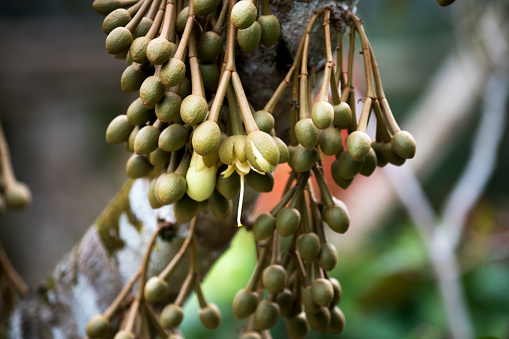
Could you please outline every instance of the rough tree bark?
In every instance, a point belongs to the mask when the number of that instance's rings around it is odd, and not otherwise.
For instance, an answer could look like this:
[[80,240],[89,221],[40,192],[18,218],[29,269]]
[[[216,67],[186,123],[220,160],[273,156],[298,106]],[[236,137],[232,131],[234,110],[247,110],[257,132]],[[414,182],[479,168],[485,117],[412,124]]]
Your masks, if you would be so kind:
[[[125,283],[137,272],[147,243],[160,222],[172,224],[169,233],[157,240],[150,262],[149,274],[156,274],[169,262],[178,250],[187,234],[189,225],[176,225],[172,208],[168,206],[155,210],[150,207],[147,197],[148,183],[146,179],[128,180],[118,194],[109,204],[75,247],[55,268],[49,275],[45,283],[20,301],[12,312],[7,324],[7,337],[19,339],[27,338],[75,338],[84,336],[87,321],[92,315],[102,312],[113,300]],[[271,6],[274,14],[280,19],[282,36],[278,45],[269,49],[263,47],[248,57],[239,55],[238,68],[249,96],[255,107],[264,105],[283,77],[290,57],[294,55],[306,24],[315,9],[327,6],[342,7],[353,10],[358,0],[332,1],[317,0],[307,1],[273,0]],[[196,231],[196,242],[200,273],[205,275],[212,265],[228,247],[237,228],[233,217],[227,222],[216,221],[205,211],[199,218]],[[185,275],[186,265],[185,261],[172,279],[172,288],[169,298],[174,298]],[[244,202],[246,215],[250,213],[258,195],[252,191],[247,191]],[[285,110],[284,102],[275,113],[279,134],[287,130],[287,122],[278,118],[278,113]],[[315,39],[316,46],[310,45],[310,50],[318,50],[320,41]],[[319,67],[322,58],[315,58],[310,61]]]

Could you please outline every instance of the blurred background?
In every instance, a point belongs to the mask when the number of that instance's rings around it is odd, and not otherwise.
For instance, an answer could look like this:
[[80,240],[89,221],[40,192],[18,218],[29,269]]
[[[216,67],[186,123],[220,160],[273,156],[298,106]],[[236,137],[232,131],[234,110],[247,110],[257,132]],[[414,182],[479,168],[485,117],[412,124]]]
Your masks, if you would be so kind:
[[[358,9],[379,64],[386,94],[398,121],[417,138],[418,148],[416,157],[400,168],[378,169],[373,177],[357,179],[347,191],[335,187],[335,194],[345,201],[351,212],[351,229],[343,236],[329,235],[339,252],[339,262],[332,275],[340,280],[344,293],[340,306],[348,321],[342,338],[450,338],[451,326],[455,336],[509,338],[509,174],[507,105],[509,54],[509,4],[504,0],[481,1],[461,0],[447,8],[440,8],[435,0],[359,0]],[[0,14],[0,116],[12,155],[12,160],[18,179],[27,183],[33,191],[33,205],[21,212],[8,211],[0,223],[0,238],[11,260],[30,286],[35,287],[80,238],[125,181],[124,168],[128,153],[104,141],[105,128],[114,116],[123,114],[136,95],[122,93],[119,79],[125,65],[105,52],[101,17],[91,10],[91,1],[63,0],[27,1],[4,2]],[[231,313],[231,302],[236,291],[246,285],[255,264],[254,249],[250,234],[241,230],[228,251],[205,280],[204,288],[208,299],[218,304],[223,313],[224,323],[214,332],[206,331],[199,323],[197,316],[185,316],[183,331],[187,338],[233,338],[242,324]],[[272,332],[274,338],[286,338],[281,320]],[[190,314],[198,314],[196,299],[186,303]],[[329,338],[312,331],[309,338]],[[277,196],[267,201],[275,206]],[[257,213],[272,206],[260,206]]]

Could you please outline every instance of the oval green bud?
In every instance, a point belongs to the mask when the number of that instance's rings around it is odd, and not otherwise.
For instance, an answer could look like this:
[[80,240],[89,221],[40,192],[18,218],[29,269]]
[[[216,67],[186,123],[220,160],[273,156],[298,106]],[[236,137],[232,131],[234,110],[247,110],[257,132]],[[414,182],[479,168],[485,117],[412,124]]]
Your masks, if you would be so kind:
[[186,97],[182,102],[180,109],[180,115],[183,121],[188,124],[193,126],[198,124],[204,120],[207,114],[208,110],[208,106],[207,102],[203,97],[199,95],[191,94]]
[[333,106],[329,103],[325,101],[318,101],[312,106],[312,110],[311,114],[312,120],[315,126],[322,130],[328,128],[332,124],[334,117],[334,111]]
[[136,154],[147,155],[153,151],[158,147],[158,142],[160,134],[160,130],[158,128],[148,125],[150,126],[143,126],[137,134],[134,141],[134,150]]
[[258,305],[256,309],[254,318],[255,320],[255,326],[258,331],[265,330],[270,328],[274,326],[277,321],[279,317],[280,309],[279,311],[279,306],[275,303],[268,300],[262,300]]
[[285,327],[289,337],[295,339],[305,339],[309,332],[309,325],[306,317],[304,311],[299,314],[291,317],[285,318]]
[[374,149],[371,147],[369,152],[364,161],[361,169],[360,172],[361,175],[369,177],[375,170],[377,166],[377,156]]
[[252,167],[261,172],[272,172],[279,162],[279,150],[277,145],[273,138],[267,133],[260,131],[253,131],[247,136],[246,145],[246,152],[247,158]]
[[334,232],[344,234],[348,229],[350,224],[350,220],[348,210],[346,209],[346,205],[337,203],[336,205],[325,208],[322,215],[323,219]]
[[225,178],[221,175],[218,176],[216,180],[216,188],[225,198],[229,200],[233,199],[240,189],[240,177],[235,171],[231,176]]
[[158,140],[158,146],[163,150],[168,152],[172,152],[180,149],[186,145],[188,140],[188,130],[183,125],[177,124],[172,124],[165,128],[161,133]]
[[324,307],[321,307],[318,312],[314,314],[309,312],[306,309],[306,316],[308,320],[310,327],[316,331],[323,334],[327,332],[329,328],[331,319],[331,316],[328,309]]
[[192,144],[195,152],[202,156],[206,156],[218,151],[221,140],[221,131],[217,123],[210,120],[206,120],[197,126],[193,133],[192,140]]
[[252,25],[245,29],[238,30],[237,36],[237,40],[240,46],[244,52],[248,53],[254,51],[261,42],[262,34],[262,28],[258,21],[255,21]]
[[258,11],[256,7],[252,2],[248,1],[239,1],[232,7],[230,18],[232,23],[236,29],[245,29],[251,26],[255,21],[258,15]]
[[254,237],[256,241],[260,241],[266,239],[273,234],[273,232],[276,226],[276,218],[268,213],[263,213],[258,216],[253,226],[253,231]]
[[328,307],[331,303],[333,299],[334,293],[333,287],[329,280],[324,278],[318,278],[312,282],[311,286],[311,290],[313,301],[319,305],[323,307]]
[[168,284],[164,280],[157,276],[152,276],[146,283],[144,289],[144,297],[147,302],[156,302],[164,298],[168,291]]
[[247,161],[246,146],[247,136],[243,135],[234,135],[226,138],[222,140],[219,146],[219,157],[222,163],[228,165],[232,165],[234,162],[234,157],[241,162]]
[[317,258],[317,263],[320,267],[326,271],[330,271],[334,269],[337,263],[338,257],[337,251],[334,245],[329,243],[323,243],[322,245],[321,243],[320,251]]
[[186,191],[186,182],[185,178],[181,175],[176,173],[163,173],[158,177],[155,188],[155,193],[156,197],[161,204],[166,205],[172,204],[180,200],[184,195]]
[[285,163],[288,162],[289,158],[289,150],[286,144],[279,138],[274,136],[273,138],[277,145],[279,150],[280,156],[279,160],[279,164]]
[[111,54],[117,54],[127,50],[133,41],[133,36],[127,28],[123,27],[116,27],[109,33],[106,39],[106,44],[105,42],[107,52]]
[[402,158],[406,159],[410,159],[414,157],[416,152],[416,143],[414,138],[409,132],[405,131],[399,131],[393,135],[391,142],[392,148],[396,154]]
[[346,149],[351,157],[356,161],[362,161],[368,154],[371,147],[371,140],[369,136],[365,132],[359,131],[355,131],[347,137],[346,144]]
[[153,118],[153,110],[148,110],[141,99],[142,98],[138,98],[130,104],[127,110],[126,115],[127,119],[130,124],[134,126],[139,125],[143,125],[149,121]]
[[274,127],[274,125],[275,121],[273,116],[269,112],[261,110],[258,110],[253,116],[253,117],[259,129],[264,132],[269,133],[271,132]]
[[103,22],[102,29],[104,33],[108,34],[114,29],[118,27],[122,27],[126,25],[130,22],[132,18],[128,11],[122,8],[118,8],[113,11],[106,16]]
[[186,193],[180,200],[173,204],[173,208],[175,216],[177,223],[181,224],[191,220],[195,216],[206,208],[207,205],[206,202],[199,202],[191,199]]
[[383,167],[387,165],[388,162],[384,157],[381,152],[381,143],[379,142],[373,141],[372,144],[372,149],[375,151],[376,157],[377,166],[379,167]]
[[392,143],[382,143],[380,147],[380,151],[384,158],[390,163],[397,166],[400,166],[404,164],[406,160],[407,159],[403,158],[396,154],[392,146]]
[[211,61],[220,55],[223,50],[223,38],[217,33],[213,31],[208,31],[202,35],[199,42],[197,47],[198,57],[203,61]]
[[254,171],[250,171],[245,177],[246,181],[249,185],[253,189],[258,192],[271,192],[274,186],[274,178],[272,173],[268,172],[263,175],[258,173]]
[[301,256],[303,261],[307,263],[313,262],[317,257],[320,251],[320,241],[318,237],[315,233],[303,233],[305,234],[300,234],[297,240],[297,249]]
[[180,84],[179,94],[182,99],[183,99],[189,95],[191,94],[191,84],[190,80],[186,77],[184,76]]
[[115,336],[114,335],[114,339],[136,339],[133,333],[129,332],[125,330],[120,330],[122,331],[117,332]]
[[284,317],[287,317],[292,311],[293,306],[294,302],[294,296],[293,292],[289,289],[288,288],[284,288],[281,292],[277,294],[276,301],[280,309],[280,315]]
[[336,128],[332,126],[328,128],[320,131],[319,138],[319,145],[320,149],[324,154],[329,156],[339,154],[343,149],[343,140],[342,136],[341,131]]
[[180,108],[182,101],[181,97],[177,94],[173,92],[166,92],[160,101],[156,104],[155,109],[155,114],[161,121],[166,122],[173,122],[180,117]]
[[122,1],[120,0],[94,0],[93,4],[92,5],[93,9],[99,14],[103,15],[107,15],[114,10],[122,6]]
[[[331,172],[334,182],[339,186],[344,189],[347,189],[352,182],[353,182],[353,178],[351,179],[344,179],[341,174],[340,165],[339,161],[337,159],[332,163],[331,168]],[[348,152],[343,152],[340,154],[346,153]]]
[[122,143],[127,141],[134,126],[129,123],[127,119],[126,115],[119,115],[112,120],[108,126],[106,132],[106,141],[111,144],[117,144]]
[[161,203],[156,196],[155,191],[156,184],[157,182],[157,178],[156,178],[152,180],[151,179],[149,186],[148,194],[148,198],[150,205],[153,209],[159,208],[163,205]]
[[139,64],[133,63],[125,69],[121,77],[121,87],[122,91],[127,92],[134,92],[139,90],[146,77],[145,72],[141,69]]
[[319,312],[321,308],[313,299],[312,297],[311,286],[308,286],[301,290],[301,301],[306,310],[306,314],[315,314]]
[[258,21],[261,26],[262,30],[262,34],[261,41],[262,44],[267,47],[271,47],[279,38],[280,32],[280,25],[278,20],[276,16],[271,14],[272,15],[263,15],[258,18]]
[[202,157],[195,152],[193,152],[189,168],[186,175],[187,188],[186,192],[189,197],[194,200],[200,202],[207,200],[212,194],[216,185],[217,166],[207,167],[203,162]]
[[165,151],[160,148],[157,148],[157,149],[151,152],[148,157],[150,163],[154,166],[161,166],[165,164],[168,164],[171,158],[171,153]]
[[180,33],[184,32],[184,31],[187,21],[189,14],[189,7],[185,7],[180,11],[182,12],[178,13],[176,23],[176,29],[178,33]]
[[284,237],[291,235],[295,233],[299,227],[301,219],[300,213],[297,209],[290,207],[283,207],[278,213],[276,219],[276,228],[279,234]]
[[144,177],[149,175],[153,168],[152,164],[148,161],[147,157],[141,155],[133,154],[128,160],[126,164],[126,173],[129,178],[139,178]]
[[314,124],[312,120],[308,118],[302,119],[297,122],[295,127],[295,131],[297,139],[300,144],[308,149],[313,149],[317,144],[319,140],[319,130]]
[[217,219],[222,220],[226,220],[230,215],[232,208],[232,204],[231,200],[228,200],[218,192],[214,190],[208,201],[208,207],[211,212]]
[[346,129],[350,126],[352,118],[352,112],[350,107],[346,102],[342,102],[342,103],[333,106],[334,112],[334,119],[333,124],[337,127],[341,129]]
[[160,75],[161,80],[166,86],[171,87],[175,86],[181,83],[181,82],[185,76],[186,71],[186,67],[183,61],[179,59],[175,58],[171,58],[170,60],[161,67],[159,77]]
[[146,55],[149,62],[155,65],[161,65],[168,61],[175,53],[177,49],[177,45],[174,43],[169,41],[165,38],[159,37],[150,41],[146,49]]
[[276,294],[281,292],[286,285],[287,281],[287,274],[285,269],[280,265],[270,265],[264,269],[262,277],[262,282],[265,288],[272,294]]
[[110,328],[110,323],[108,319],[101,314],[95,314],[88,322],[86,328],[86,333],[88,337],[93,338],[101,338],[106,336]]
[[196,15],[206,15],[210,13],[216,9],[221,1],[219,0],[194,0],[194,3],[193,8]]
[[156,76],[147,77],[140,87],[140,97],[145,105],[149,108],[155,108],[155,106],[163,97],[165,93],[166,88],[160,78]]
[[316,163],[318,160],[318,151],[315,149],[309,149],[305,148],[301,145],[295,147],[291,154],[289,164],[292,169],[297,173],[301,173],[309,171]]
[[222,317],[219,308],[214,304],[209,304],[204,308],[200,309],[199,314],[199,318],[201,322],[206,328],[210,330],[214,330],[218,328],[221,322]]
[[134,40],[135,39],[139,37],[145,36],[148,32],[153,23],[153,20],[147,17],[143,17],[133,33]]
[[363,166],[363,161],[356,161],[352,158],[348,152],[342,152],[337,160],[338,164],[337,170],[339,171],[339,174],[343,179],[348,180],[353,179],[361,170]]
[[4,192],[5,202],[9,208],[17,210],[24,208],[31,203],[32,197],[31,191],[27,185],[21,182],[16,181],[14,182],[9,182],[5,184]]
[[146,37],[137,37],[132,43],[129,49],[129,53],[134,62],[136,62],[142,64],[148,61],[146,53],[147,47],[150,41],[151,40]]
[[237,319],[242,319],[246,318],[252,314],[256,309],[259,302],[259,298],[257,293],[246,289],[240,289],[236,294],[233,301],[233,311]]
[[329,280],[331,283],[333,287],[334,292],[334,296],[332,301],[332,305],[336,305],[341,301],[342,295],[342,289],[341,285],[337,279],[333,277],[332,276]]
[[165,329],[171,330],[179,326],[183,319],[184,313],[181,307],[175,304],[168,304],[163,309],[160,316],[160,320],[161,326]]
[[219,79],[220,73],[218,65],[215,63],[208,63],[206,64],[200,63],[200,71],[202,75],[202,79],[205,90],[214,91],[218,86]]
[[246,332],[245,334],[244,332],[240,338],[241,339],[261,339],[263,338],[261,334],[257,332]]

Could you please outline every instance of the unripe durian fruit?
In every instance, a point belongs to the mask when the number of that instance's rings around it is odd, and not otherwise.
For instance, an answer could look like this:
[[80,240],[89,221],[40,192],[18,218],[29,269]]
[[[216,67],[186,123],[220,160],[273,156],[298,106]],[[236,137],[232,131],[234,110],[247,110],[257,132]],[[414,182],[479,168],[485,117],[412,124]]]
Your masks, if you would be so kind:
[[158,142],[160,134],[160,130],[153,126],[148,125],[140,129],[135,138],[134,143],[134,150],[136,154],[147,155],[153,151],[158,147]]
[[391,144],[392,148],[397,155],[405,159],[410,159],[415,156],[416,148],[416,143],[413,137],[409,132],[405,131],[400,131],[396,133],[392,136]]
[[310,313],[306,310],[306,316],[308,320],[308,322],[311,328],[318,332],[323,334],[327,332],[330,326],[331,316],[328,309],[325,307],[321,307],[318,312],[314,314]]
[[239,44],[243,51],[248,53],[254,51],[261,41],[262,35],[262,28],[259,22],[255,21],[252,25],[245,29],[238,30],[237,36],[237,40]]
[[128,331],[122,330],[118,332],[117,332],[115,336],[114,335],[114,339],[136,339],[133,333],[132,333]]
[[186,191],[186,182],[185,178],[181,175],[177,173],[163,173],[158,177],[155,188],[155,193],[156,197],[160,203],[165,205],[172,204],[180,200],[184,195]]
[[144,289],[144,297],[147,302],[156,302],[164,298],[167,293],[168,289],[168,284],[162,279],[158,276],[152,276],[146,283]]
[[309,331],[309,325],[306,317],[304,312],[301,312],[300,314],[290,317],[285,318],[285,327],[288,334],[290,338],[295,339],[302,339],[306,338]]
[[199,311],[199,318],[201,322],[207,329],[211,330],[215,330],[220,325],[222,317],[219,308],[214,304],[207,304],[206,308],[201,308]]
[[294,234],[297,230],[300,224],[301,218],[300,213],[297,209],[290,207],[284,207],[278,212],[276,220],[276,228],[279,234],[284,237]]
[[160,316],[160,322],[163,328],[170,330],[175,328],[179,326],[183,319],[184,313],[182,309],[179,305],[173,304],[167,304],[164,308]]
[[180,13],[178,13],[176,23],[176,29],[178,33],[182,33],[184,30],[188,19],[189,11],[189,7],[186,7],[182,9]]
[[214,91],[218,86],[220,71],[218,65],[215,63],[210,63],[206,64],[200,63],[200,72],[202,75],[202,79],[205,90],[206,89],[210,91]]
[[161,65],[168,61],[175,53],[177,49],[177,45],[174,43],[169,41],[165,38],[159,37],[150,41],[146,49],[146,55],[149,62],[155,65]]
[[326,101],[321,100],[317,102],[312,106],[312,110],[311,114],[312,120],[315,126],[322,130],[328,128],[332,123],[334,119],[334,110],[332,105]]
[[199,95],[191,94],[186,97],[182,102],[180,109],[180,116],[184,122],[190,125],[196,125],[204,120],[207,114],[208,110],[208,106],[207,102],[203,97]]
[[128,11],[122,8],[118,8],[113,11],[106,16],[103,22],[102,29],[104,33],[108,34],[114,29],[118,27],[122,27],[126,25],[130,22],[132,18]]
[[313,300],[319,305],[323,307],[328,307],[332,301],[334,296],[334,292],[333,287],[331,283],[328,279],[322,278],[318,278],[312,282],[311,287],[311,292]]
[[263,286],[267,289],[269,293],[274,294],[280,293],[286,285],[287,281],[287,275],[286,271],[283,266],[274,264],[265,268],[263,272],[262,278]]
[[289,161],[289,165],[295,172],[300,173],[306,172],[310,170],[316,163],[318,159],[318,151],[315,149],[307,149],[300,145],[293,149],[295,150],[291,154]]
[[24,208],[31,203],[32,197],[31,191],[27,185],[21,182],[13,181],[6,183],[4,190],[5,202],[8,207],[15,210]]
[[268,329],[274,326],[277,321],[279,317],[279,306],[275,303],[268,300],[262,300],[258,305],[255,312],[255,325],[256,329],[260,331]]
[[377,156],[372,146],[368,154],[364,160],[363,163],[362,167],[360,171],[360,174],[364,176],[370,176],[375,170],[377,166]]
[[337,256],[337,251],[334,245],[329,243],[324,243],[322,244],[321,244],[319,253],[317,259],[317,263],[320,267],[326,271],[330,271],[334,269],[337,263],[338,255]]
[[232,9],[230,18],[233,25],[237,29],[245,29],[251,26],[255,21],[258,15],[258,11],[255,5],[250,1],[239,1],[234,5]]
[[235,315],[238,319],[242,319],[246,318],[252,314],[256,310],[259,300],[258,293],[254,292],[247,289],[240,289],[236,294],[233,301],[233,311]]
[[147,108],[155,108],[155,105],[163,98],[166,89],[165,86],[159,77],[155,76],[151,76],[146,78],[142,84],[140,88],[140,97]]
[[314,261],[317,257],[320,251],[320,241],[318,237],[315,233],[304,233],[299,235],[296,246],[301,256],[303,261],[308,263]]
[[355,131],[349,135],[346,140],[346,149],[351,157],[356,161],[362,161],[368,154],[371,147],[371,139],[365,132],[359,131]]
[[147,176],[152,171],[153,167],[150,163],[147,157],[135,154],[133,154],[128,160],[126,164],[126,173],[129,178],[139,178]]
[[272,172],[279,162],[279,150],[277,145],[273,138],[267,133],[260,131],[253,131],[247,136],[246,145],[246,156],[251,166],[261,172]]
[[320,149],[324,154],[329,156],[339,154],[343,149],[343,140],[341,132],[335,127],[332,126],[328,128],[320,131],[319,138],[319,145]]
[[133,36],[131,32],[127,28],[123,27],[116,27],[109,33],[106,39],[106,44],[105,42],[107,52],[111,54],[117,54],[127,50],[133,41]]
[[192,140],[192,144],[195,152],[202,156],[206,156],[218,151],[221,140],[221,131],[217,123],[210,120],[206,120],[200,124],[196,127],[193,133]]
[[276,16],[271,14],[269,15],[261,15],[257,20],[261,26],[262,30],[262,34],[261,41],[262,44],[267,47],[271,47],[279,38],[280,32],[280,25],[278,20]]
[[171,87],[175,86],[181,83],[181,82],[185,76],[186,71],[186,67],[183,61],[177,58],[171,58],[168,62],[164,64],[161,68],[159,76],[160,76],[161,80],[166,86]]
[[133,61],[142,64],[147,62],[148,60],[146,52],[147,51],[147,47],[149,43],[151,40],[145,36],[134,39],[129,49],[129,54]]
[[198,56],[202,61],[210,61],[214,59],[220,55],[223,50],[223,38],[217,32],[213,31],[208,31],[203,34],[199,41],[197,48]]
[[340,308],[336,306],[337,307],[329,308],[330,316],[331,316],[330,325],[328,329],[328,331],[334,334],[339,334],[343,332],[345,325],[345,317],[343,313]]
[[255,191],[260,192],[271,192],[274,186],[274,178],[272,173],[268,172],[263,175],[258,173],[254,171],[250,171],[245,177],[246,181]]
[[139,37],[145,36],[148,32],[153,23],[153,20],[147,17],[143,17],[138,25],[132,34],[133,35],[133,39],[135,39]]
[[221,1],[219,0],[194,0],[193,7],[194,11],[196,15],[206,15],[214,11],[218,6]]
[[160,101],[156,104],[155,109],[155,114],[161,121],[166,122],[175,122],[180,116],[180,108],[182,101],[181,97],[177,94],[173,92],[166,92]]
[[110,328],[110,321],[105,317],[101,314],[95,314],[88,322],[86,328],[86,333],[88,337],[93,338],[101,338],[106,336]]
[[313,149],[317,144],[319,140],[319,131],[310,118],[306,118],[298,121],[295,127],[295,131],[297,139],[300,144],[308,149]]
[[352,116],[352,112],[350,107],[346,102],[342,102],[342,103],[333,106],[334,112],[334,117],[333,124],[337,127],[341,129],[345,129],[349,127],[351,123]]
[[258,216],[253,226],[253,232],[255,240],[258,241],[266,239],[273,234],[273,232],[276,226],[276,218],[272,215],[268,213],[263,213]]
[[270,133],[274,127],[274,125],[275,121],[273,116],[269,112],[261,110],[259,110],[253,114],[253,117],[259,129],[260,130],[266,133]]
[[119,115],[112,120],[108,126],[106,133],[106,141],[111,144],[118,144],[127,141],[129,137],[131,132],[135,127],[129,123],[127,119],[126,115]]
[[122,91],[127,92],[134,92],[139,90],[146,77],[147,77],[145,73],[141,68],[139,64],[133,63],[126,68],[122,74],[121,79],[121,87]]
[[146,108],[141,98],[136,98],[138,99],[134,100],[128,108],[126,114],[127,119],[130,124],[134,126],[143,125],[149,121],[153,116],[153,111]]

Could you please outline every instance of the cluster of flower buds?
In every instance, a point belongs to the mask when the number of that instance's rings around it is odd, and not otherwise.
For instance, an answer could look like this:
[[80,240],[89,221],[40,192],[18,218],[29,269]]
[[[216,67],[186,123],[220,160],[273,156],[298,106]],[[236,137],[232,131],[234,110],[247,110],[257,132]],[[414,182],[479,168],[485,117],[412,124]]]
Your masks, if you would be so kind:
[[[321,155],[337,157],[331,166],[332,177],[339,186],[346,189],[357,174],[370,176],[377,166],[400,165],[414,156],[416,147],[412,136],[398,127],[384,94],[374,54],[359,19],[351,12],[329,6],[314,12],[305,30],[289,71],[264,108],[256,111],[248,101],[235,65],[235,46],[236,40],[244,52],[252,52],[260,43],[269,47],[278,40],[280,29],[278,20],[270,11],[268,0],[224,0],[190,0],[187,8],[182,0],[95,0],[94,8],[106,16],[103,26],[107,52],[126,59],[128,65],[121,78],[121,88],[127,92],[139,91],[139,97],[129,107],[126,114],[116,117],[107,128],[106,138],[109,143],[124,143],[133,154],[126,164],[127,175],[132,178],[148,177],[150,181],[148,198],[153,208],[172,204],[178,224],[192,220],[188,239],[164,271],[145,282],[146,266],[153,242],[149,246],[140,271],[105,312],[92,318],[86,330],[90,338],[107,336],[113,316],[118,310],[135,282],[139,278],[137,295],[116,338],[132,338],[137,331],[135,319],[145,319],[159,336],[177,337],[175,330],[183,319],[182,305],[193,289],[201,302],[200,320],[206,328],[214,329],[219,326],[221,315],[217,307],[208,303],[202,293],[194,259],[190,260],[189,273],[177,298],[156,316],[148,303],[164,300],[172,274],[188,250],[193,258],[193,236],[197,215],[207,207],[216,218],[225,219],[231,214],[232,200],[240,193],[237,217],[239,227],[245,180],[257,192],[271,192],[274,184],[272,172],[278,164],[288,162],[291,172],[282,200],[269,212],[260,215],[252,227],[259,250],[258,264],[247,287],[237,293],[233,305],[235,316],[249,319],[241,338],[262,338],[282,315],[291,338],[305,338],[310,327],[320,332],[341,333],[345,323],[343,314],[337,305],[341,297],[341,285],[328,274],[337,264],[336,248],[326,240],[324,225],[337,233],[345,233],[351,222],[346,206],[331,195],[324,178]],[[308,74],[309,44],[313,27],[322,16],[327,58],[316,101],[314,93],[314,76]],[[366,80],[366,93],[360,118],[356,118],[353,73],[356,34],[360,36]],[[275,134],[273,112],[288,86],[292,88],[292,108],[286,118],[291,128],[288,145]],[[343,35],[349,26],[348,71],[343,72]],[[373,142],[366,132],[372,111],[376,119],[376,136]],[[331,48],[331,26],[336,34],[336,62]],[[313,192],[314,182],[321,192],[318,197]]]

